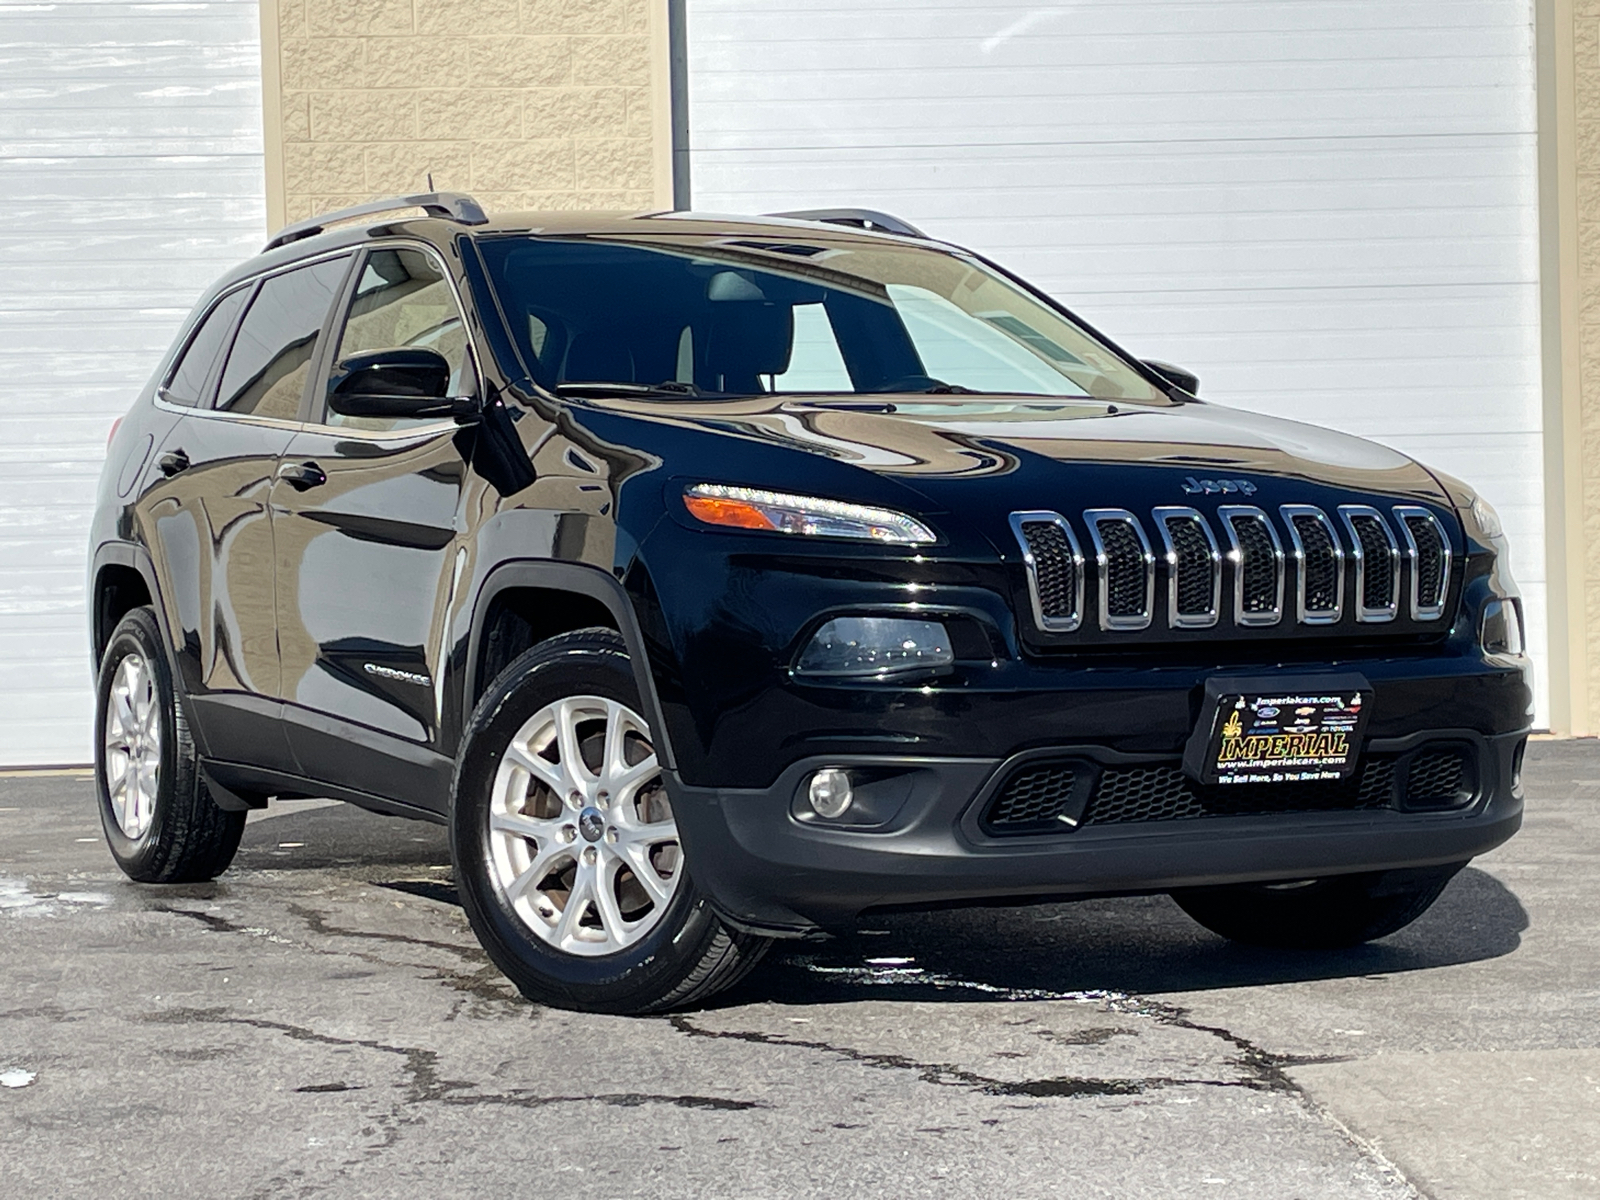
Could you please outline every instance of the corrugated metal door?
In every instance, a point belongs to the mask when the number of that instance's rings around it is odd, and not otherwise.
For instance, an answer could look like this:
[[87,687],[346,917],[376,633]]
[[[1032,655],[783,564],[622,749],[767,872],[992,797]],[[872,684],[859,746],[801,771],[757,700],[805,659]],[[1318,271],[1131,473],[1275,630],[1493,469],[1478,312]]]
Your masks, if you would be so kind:
[[1536,661],[1546,650],[1538,305],[1538,246],[1533,37],[1529,0],[1092,0],[1044,7],[990,0],[843,5],[836,0],[689,0],[689,106],[694,207],[732,213],[848,203],[887,209],[939,235],[974,246],[1036,281],[1136,352],[1196,369],[1207,398],[1373,436],[1476,485],[1500,510],[1513,541]]
[[227,266],[260,249],[265,222],[258,12],[255,0],[170,4],[72,2],[0,5],[0,420],[0,764],[84,763],[91,759],[90,728],[93,704],[84,601],[85,540],[107,434],[113,420],[128,408],[200,291]]

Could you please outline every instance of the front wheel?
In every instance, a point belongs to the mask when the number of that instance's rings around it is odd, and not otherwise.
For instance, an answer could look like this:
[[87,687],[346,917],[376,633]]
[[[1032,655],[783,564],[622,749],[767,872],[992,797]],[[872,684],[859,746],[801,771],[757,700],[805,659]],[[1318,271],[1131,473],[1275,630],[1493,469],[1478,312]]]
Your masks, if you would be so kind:
[[1348,947],[1390,935],[1414,921],[1434,903],[1452,877],[1466,864],[1462,862],[1428,867],[1400,869],[1280,883],[1250,884],[1188,889],[1171,893],[1173,898],[1188,915],[1208,929],[1224,937],[1247,944],[1283,949],[1331,949]]
[[723,926],[693,883],[623,641],[613,630],[589,629],[548,639],[513,662],[489,688],[467,729],[453,796],[451,840],[458,890],[472,927],[492,959],[530,1000],[559,1007],[614,1013],[645,1013],[696,1002],[742,977],[763,953],[767,941]]

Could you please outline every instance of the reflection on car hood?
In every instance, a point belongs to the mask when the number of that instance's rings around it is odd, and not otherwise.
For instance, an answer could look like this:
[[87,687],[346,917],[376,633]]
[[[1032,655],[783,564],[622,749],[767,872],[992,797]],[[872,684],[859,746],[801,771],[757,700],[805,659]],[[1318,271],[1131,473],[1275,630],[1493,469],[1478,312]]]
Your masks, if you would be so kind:
[[981,396],[783,396],[726,401],[646,402],[619,399],[593,401],[595,407],[670,424],[745,437],[819,455],[896,479],[941,503],[956,503],[945,483],[1003,475],[1033,475],[1044,459],[1063,464],[1176,470],[1197,480],[1270,478],[1310,481],[1324,486],[1450,503],[1432,475],[1405,455],[1371,441],[1311,425],[1207,403],[1153,407],[1090,400]]

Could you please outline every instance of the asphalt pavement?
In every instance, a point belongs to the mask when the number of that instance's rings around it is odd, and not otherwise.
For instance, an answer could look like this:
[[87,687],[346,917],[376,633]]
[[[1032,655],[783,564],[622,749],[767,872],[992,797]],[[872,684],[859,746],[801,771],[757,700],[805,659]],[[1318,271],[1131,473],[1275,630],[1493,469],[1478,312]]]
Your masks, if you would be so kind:
[[1528,753],[1528,821],[1516,840],[1465,869],[1421,921],[1382,942],[1343,953],[1295,954],[1237,948],[1196,927],[1165,896],[870,917],[850,939],[779,946],[745,983],[700,1010],[651,1019],[590,1016],[538,1008],[522,1000],[481,954],[454,899],[443,830],[318,801],[291,802],[252,816],[236,865],[213,885],[160,888],[127,883],[103,848],[87,776],[0,776],[0,1197],[1037,1197],[1510,1200],[1600,1196],[1600,742],[1542,741]]

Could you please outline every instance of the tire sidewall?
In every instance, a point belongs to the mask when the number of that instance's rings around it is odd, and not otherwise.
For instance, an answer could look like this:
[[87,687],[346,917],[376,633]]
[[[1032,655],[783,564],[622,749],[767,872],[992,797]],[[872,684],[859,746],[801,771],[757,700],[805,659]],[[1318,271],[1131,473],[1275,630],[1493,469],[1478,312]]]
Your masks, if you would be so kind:
[[[169,665],[152,612],[138,608],[122,619],[110,638],[102,658],[97,685],[94,758],[97,798],[103,829],[112,854],[122,869],[134,879],[154,878],[163,866],[164,826],[172,819],[173,799],[180,762],[180,747],[174,712],[175,691]],[[144,660],[155,684],[160,721],[161,753],[155,809],[150,824],[139,838],[129,838],[120,827],[114,812],[107,787],[105,733],[110,690],[122,661],[135,652]]]
[[694,885],[688,862],[681,863],[679,884],[661,919],[647,935],[624,950],[601,956],[580,956],[559,951],[538,937],[510,907],[490,876],[488,812],[494,780],[508,742],[538,710],[566,695],[589,694],[616,700],[638,712],[642,706],[622,639],[605,630],[559,637],[532,650],[511,665],[491,687],[466,730],[453,788],[450,833],[458,892],[473,928],[493,961],[532,1000],[599,1011],[638,1011],[670,991],[698,963],[721,924]]

